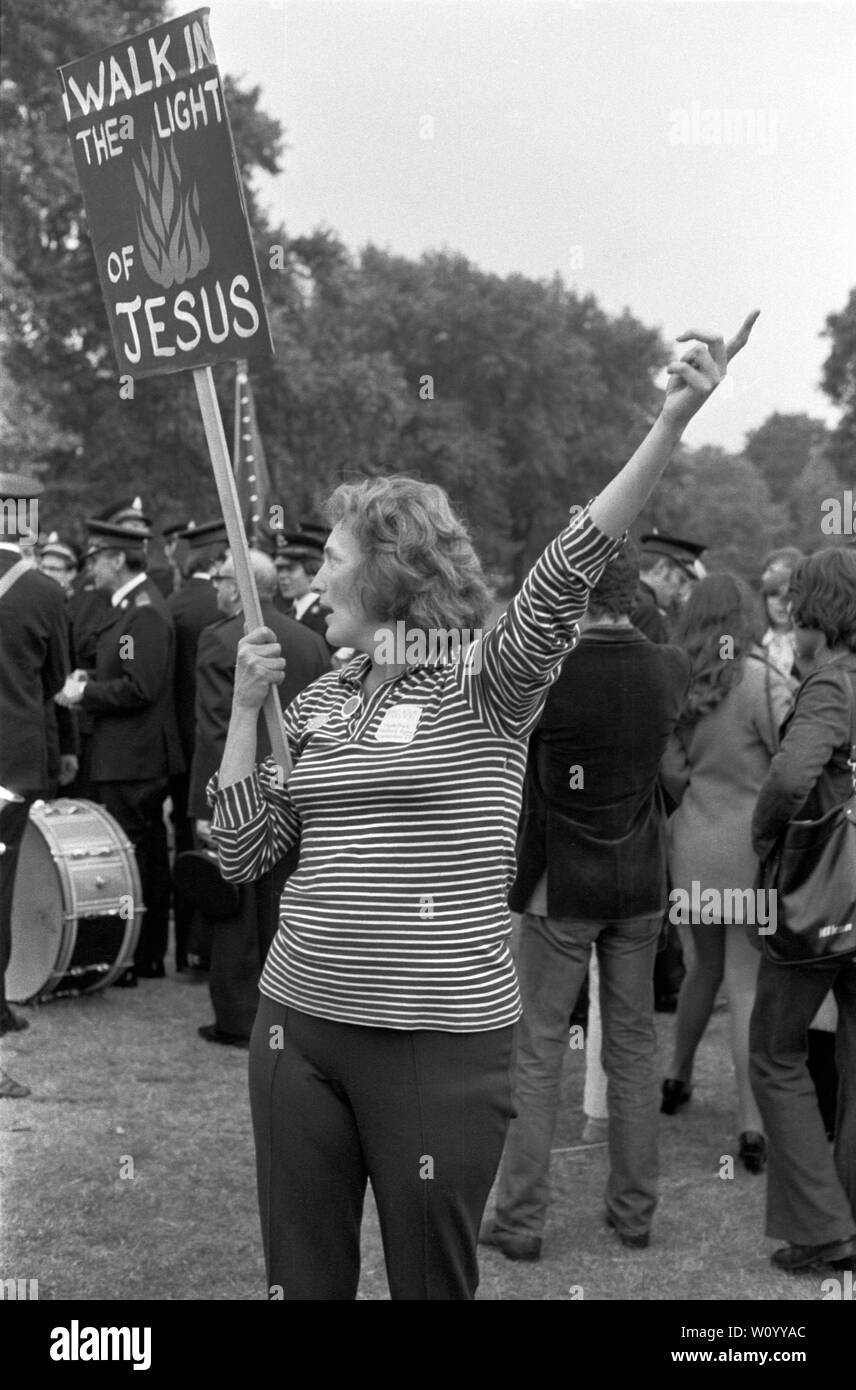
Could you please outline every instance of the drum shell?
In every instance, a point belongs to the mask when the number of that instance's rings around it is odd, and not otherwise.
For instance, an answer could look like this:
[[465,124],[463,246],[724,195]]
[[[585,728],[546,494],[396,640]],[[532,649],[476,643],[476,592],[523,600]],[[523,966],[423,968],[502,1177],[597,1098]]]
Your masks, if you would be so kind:
[[64,798],[48,803],[34,803],[21,847],[12,906],[12,952],[6,975],[6,993],[11,1002],[26,1003],[64,995],[88,993],[111,984],[132,963],[144,907],[134,849],[118,823],[104,808],[93,802]]

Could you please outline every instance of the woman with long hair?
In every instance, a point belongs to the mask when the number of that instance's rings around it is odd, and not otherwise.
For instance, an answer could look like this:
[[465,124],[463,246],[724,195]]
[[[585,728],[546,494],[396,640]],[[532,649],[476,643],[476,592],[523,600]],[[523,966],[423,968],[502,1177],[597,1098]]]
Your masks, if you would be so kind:
[[[767,1234],[788,1242],[770,1257],[777,1268],[794,1273],[824,1264],[856,1269],[856,958],[850,956],[825,965],[779,965],[762,958],[750,1034],[752,1083],[768,1137],[770,1157],[767,1191]],[[808,673],[799,690],[776,757],[760,790],[752,823],[753,845],[760,858],[766,859],[790,820],[817,820],[849,799],[856,770],[850,762],[856,682],[856,550],[832,546],[801,561],[791,579],[790,598],[799,659]],[[812,1020],[830,989],[837,1004],[836,1056],[839,1079],[834,1151],[828,1142],[826,1124],[809,1072],[807,1034]]]
[[767,626],[761,639],[768,658],[788,676],[796,675],[796,642],[789,604],[789,587],[792,573],[803,557],[802,552],[794,547],[782,547],[769,553],[764,562],[761,580],[761,589]]
[[509,948],[509,889],[528,740],[562,662],[576,645],[589,593],[662,473],[681,432],[724,374],[728,356],[746,342],[753,315],[727,350],[722,339],[693,331],[699,343],[670,368],[670,382],[658,420],[626,466],[552,541],[495,627],[482,632],[487,592],[468,534],[440,488],[400,476],[337,487],[326,509],[332,528],[313,587],[328,608],[327,641],[358,653],[342,670],[323,676],[293,701],[284,716],[294,770],[256,760],[257,715],[270,687],[282,680],[283,660],[270,630],[255,629],[239,644],[232,717],[224,758],[212,787],[212,829],[225,878],[251,881],[299,841],[299,863],[281,896],[279,929],[266,961],[250,1051],[250,1082],[262,1232],[272,1298],[351,1300],[359,1281],[361,1216],[368,1180],[377,1204],[392,1299],[471,1300],[478,1284],[477,1237],[512,1112],[512,1083],[519,991]]
[[777,746],[778,728],[791,703],[791,683],[767,658],[760,644],[761,624],[755,598],[747,585],[733,574],[721,573],[704,578],[694,589],[684,609],[674,640],[690,657],[692,676],[685,707],[662,764],[664,786],[679,804],[669,821],[669,868],[672,887],[670,914],[690,943],[689,966],[679,994],[672,1066],[663,1086],[662,1112],[672,1114],[690,1099],[693,1062],[723,980],[729,1005],[731,1048],[737,1084],[741,1160],[750,1172],[761,1172],[766,1158],[761,1119],[750,1087],[748,1035],[759,959],[742,924],[752,918],[758,861],[751,844],[750,827],[755,800]]

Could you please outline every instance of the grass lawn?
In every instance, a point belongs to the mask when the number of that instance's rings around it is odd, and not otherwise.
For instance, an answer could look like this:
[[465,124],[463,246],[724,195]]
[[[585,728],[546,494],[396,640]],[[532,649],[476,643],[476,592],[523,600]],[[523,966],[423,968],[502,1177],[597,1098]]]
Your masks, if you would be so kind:
[[[246,1085],[247,1053],[202,1042],[195,1029],[213,1018],[207,988],[168,979],[142,982],[136,991],[116,990],[25,1010],[31,1029],[0,1039],[1,1065],[33,1089],[25,1101],[0,1100],[2,1199],[0,1277],[38,1279],[40,1300],[255,1300],[266,1296],[255,1203],[253,1159]],[[512,1264],[496,1251],[482,1251],[480,1300],[562,1300],[578,1285],[586,1300],[819,1300],[822,1272],[796,1278],[774,1273],[768,1262],[773,1243],[763,1237],[764,1177],[750,1177],[736,1161],[733,1180],[719,1177],[721,1156],[736,1152],[736,1122],[725,1013],[717,1011],[701,1051],[693,1102],[681,1116],[661,1119],[662,1189],[652,1244],[647,1252],[627,1252],[601,1222],[606,1147],[581,1148],[582,1053],[569,1051],[553,1165],[554,1199],[542,1261],[535,1264]],[[377,1222],[370,1202],[364,1230],[361,1299],[388,1298]],[[674,1019],[658,1015],[661,1060],[667,1059]]]

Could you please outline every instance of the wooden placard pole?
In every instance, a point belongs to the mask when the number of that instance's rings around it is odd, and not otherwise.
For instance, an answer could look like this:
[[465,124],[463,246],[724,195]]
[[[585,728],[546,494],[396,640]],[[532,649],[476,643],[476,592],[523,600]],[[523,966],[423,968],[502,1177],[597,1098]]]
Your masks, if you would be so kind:
[[[249,548],[241,516],[236,484],[229,456],[211,368],[205,365],[192,371],[233,562],[247,630],[265,625],[249,557]],[[272,686],[263,707],[274,760],[283,770],[283,780],[291,773],[291,763],[278,695]]]

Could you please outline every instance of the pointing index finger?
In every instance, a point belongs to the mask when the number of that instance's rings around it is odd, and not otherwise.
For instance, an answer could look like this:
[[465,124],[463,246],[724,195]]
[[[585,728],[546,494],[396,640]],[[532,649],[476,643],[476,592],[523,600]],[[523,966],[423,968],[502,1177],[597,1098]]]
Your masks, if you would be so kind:
[[731,339],[726,348],[726,356],[728,361],[744,347],[749,338],[753,327],[760,314],[760,310],[753,310],[746,318],[735,336]]

